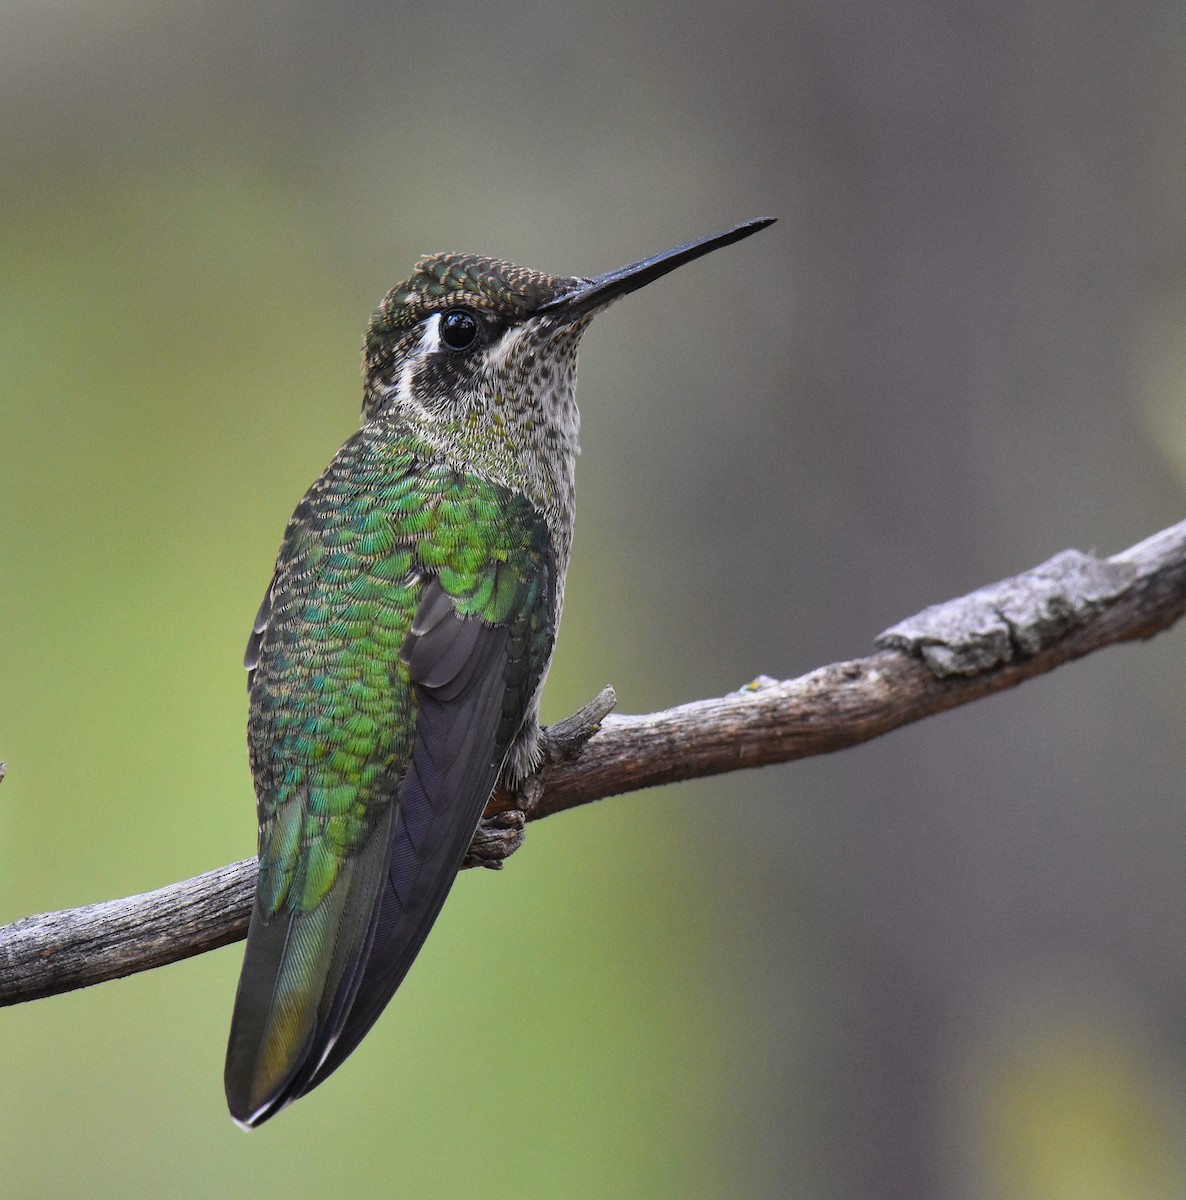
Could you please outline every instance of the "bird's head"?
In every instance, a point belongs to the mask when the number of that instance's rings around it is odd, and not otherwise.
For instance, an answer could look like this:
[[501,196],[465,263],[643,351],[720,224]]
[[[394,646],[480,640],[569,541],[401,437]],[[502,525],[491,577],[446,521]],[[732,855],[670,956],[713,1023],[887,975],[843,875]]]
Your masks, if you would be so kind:
[[772,222],[760,218],[594,278],[549,275],[493,258],[450,252],[422,257],[409,277],[389,292],[373,315],[364,343],[364,418],[418,409],[430,420],[456,427],[469,423],[508,432],[550,428],[576,445],[575,375],[577,343],[594,316],[611,303],[697,257],[745,237]]

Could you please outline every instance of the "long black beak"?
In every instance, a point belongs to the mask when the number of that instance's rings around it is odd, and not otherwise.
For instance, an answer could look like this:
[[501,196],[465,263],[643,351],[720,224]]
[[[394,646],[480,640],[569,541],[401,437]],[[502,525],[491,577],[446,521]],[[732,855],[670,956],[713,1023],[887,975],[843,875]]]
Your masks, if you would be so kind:
[[540,306],[536,313],[552,313],[566,320],[572,320],[640,288],[700,256],[743,239],[773,223],[777,218],[766,217],[749,220],[713,235],[690,242],[594,278],[578,280],[577,286]]

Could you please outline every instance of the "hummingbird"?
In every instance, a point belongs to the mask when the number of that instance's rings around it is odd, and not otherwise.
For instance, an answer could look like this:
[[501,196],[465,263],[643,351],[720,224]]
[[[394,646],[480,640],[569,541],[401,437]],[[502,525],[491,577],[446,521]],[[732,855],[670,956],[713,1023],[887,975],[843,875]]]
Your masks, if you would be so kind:
[[381,302],[364,334],[362,423],[295,507],[247,646],[249,758],[257,797],[258,877],[229,1038],[224,1085],[231,1115],[242,1127],[256,1127],[325,1080],[357,1046],[399,987],[441,909],[496,784],[514,788],[536,770],[541,756],[540,694],[553,652],[573,536],[579,417],[574,394],[578,343],[595,315],[619,298],[708,252],[738,241],[773,222],[762,217],[593,278],[548,275],[488,257],[451,252],[426,256]]

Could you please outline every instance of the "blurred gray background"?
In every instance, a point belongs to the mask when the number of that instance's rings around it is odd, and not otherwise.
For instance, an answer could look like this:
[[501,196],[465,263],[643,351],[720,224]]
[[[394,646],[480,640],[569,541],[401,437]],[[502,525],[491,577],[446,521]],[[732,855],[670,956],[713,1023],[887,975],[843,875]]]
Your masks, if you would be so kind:
[[[641,5],[117,2],[10,3],[0,4],[0,496],[0,751],[11,771],[0,792],[0,921],[152,888],[250,853],[255,820],[243,745],[242,648],[291,507],[357,421],[359,336],[373,305],[423,251],[467,248],[563,273],[595,273],[757,214],[780,224],[636,294],[599,320],[582,349],[583,448],[576,562],[544,715],[563,716],[612,680],[624,711],[644,711],[867,652],[877,631],[924,606],[1033,565],[1066,546],[1114,552],[1181,518],[1186,465],[1186,12],[1181,3],[765,3]],[[363,1047],[332,1081],[251,1138],[232,1128],[221,1098],[222,1056],[240,949],[0,1014],[0,1163],[12,1196],[783,1196],[831,1198],[1161,1198],[1186,1194],[1186,877],[1182,869],[1185,633],[1092,656],[1024,687],[835,757],[613,800],[541,823],[502,876],[467,872],[405,987]]]

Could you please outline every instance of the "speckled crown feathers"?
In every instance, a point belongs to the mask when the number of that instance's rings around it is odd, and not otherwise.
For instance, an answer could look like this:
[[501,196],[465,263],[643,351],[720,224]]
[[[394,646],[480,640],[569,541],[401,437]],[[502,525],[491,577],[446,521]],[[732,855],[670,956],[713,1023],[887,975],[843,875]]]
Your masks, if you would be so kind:
[[443,252],[420,258],[408,279],[398,284],[384,297],[372,319],[368,338],[409,328],[428,314],[457,304],[499,312],[511,319],[519,319],[528,315],[545,302],[574,287],[580,281],[571,277],[549,275],[494,258],[454,252]]

